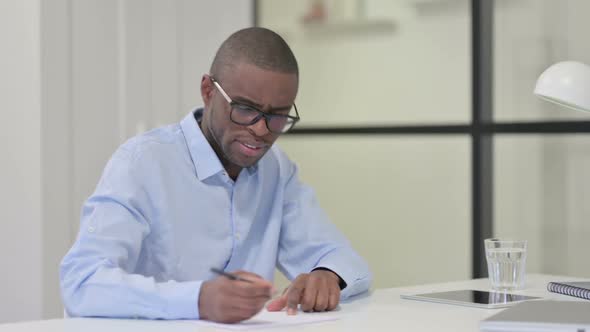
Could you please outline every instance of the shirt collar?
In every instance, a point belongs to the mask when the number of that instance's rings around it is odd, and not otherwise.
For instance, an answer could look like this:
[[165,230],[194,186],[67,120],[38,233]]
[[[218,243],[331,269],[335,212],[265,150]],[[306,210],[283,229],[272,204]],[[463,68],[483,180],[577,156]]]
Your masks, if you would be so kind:
[[202,132],[196,120],[202,116],[203,109],[201,108],[195,111],[190,113],[181,120],[180,125],[184,135],[197,175],[198,179],[202,181],[224,170],[223,166],[219,159]]
[[[203,111],[202,107],[190,113],[181,120],[180,125],[184,135],[195,169],[198,179],[202,181],[225,170],[217,155],[205,137],[196,119],[201,119]],[[247,168],[248,174],[254,174],[258,168],[258,162],[254,165]]]

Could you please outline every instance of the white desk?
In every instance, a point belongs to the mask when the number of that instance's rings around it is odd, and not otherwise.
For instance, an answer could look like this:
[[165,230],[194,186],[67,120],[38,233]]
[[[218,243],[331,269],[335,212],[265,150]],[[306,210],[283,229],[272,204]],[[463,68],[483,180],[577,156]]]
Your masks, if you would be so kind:
[[[341,304],[341,310],[336,314],[343,316],[340,320],[307,325],[302,325],[279,329],[283,331],[428,331],[447,331],[451,332],[472,331],[479,331],[478,322],[502,309],[491,310],[400,299],[400,294],[407,294],[466,289],[489,290],[488,279],[478,279],[468,281],[375,290],[372,294],[348,303]],[[99,332],[107,331],[118,332],[129,331],[146,332],[157,331],[176,332],[229,331],[200,326],[192,321],[162,321],[95,319],[77,318],[73,319],[60,319],[0,325],[0,332]],[[575,280],[577,278],[542,275],[528,275],[526,289],[518,293],[547,298],[566,300],[577,300],[572,297],[551,293],[546,290],[546,286],[549,281]],[[271,328],[263,331],[276,331]]]

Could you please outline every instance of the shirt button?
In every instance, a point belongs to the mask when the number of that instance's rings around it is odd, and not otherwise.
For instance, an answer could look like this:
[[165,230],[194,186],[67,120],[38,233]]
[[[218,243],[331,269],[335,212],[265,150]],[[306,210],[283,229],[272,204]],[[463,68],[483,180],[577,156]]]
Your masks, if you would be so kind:
[[89,233],[93,233],[95,230],[96,229],[92,226],[89,226],[87,230],[88,230]]
[[240,239],[240,235],[238,232],[235,236],[235,237],[238,241]]

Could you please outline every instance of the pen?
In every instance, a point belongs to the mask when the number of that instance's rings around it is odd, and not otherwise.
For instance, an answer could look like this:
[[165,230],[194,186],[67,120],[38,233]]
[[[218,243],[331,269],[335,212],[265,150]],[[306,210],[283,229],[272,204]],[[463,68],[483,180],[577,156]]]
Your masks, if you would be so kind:
[[213,267],[209,270],[212,272],[216,274],[224,276],[230,279],[230,280],[241,281],[252,283],[254,281],[247,279],[246,279],[231,273],[223,271],[223,270]]

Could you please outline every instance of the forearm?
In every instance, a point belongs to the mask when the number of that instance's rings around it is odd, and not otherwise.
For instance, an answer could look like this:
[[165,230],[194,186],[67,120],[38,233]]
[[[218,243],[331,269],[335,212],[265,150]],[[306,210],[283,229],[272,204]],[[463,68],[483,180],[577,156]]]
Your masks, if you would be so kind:
[[64,304],[69,315],[76,317],[106,317],[129,318],[168,319],[199,319],[198,300],[202,281],[180,282],[171,281],[163,282],[156,282],[153,278],[134,274],[129,274],[119,268],[113,267],[100,267],[85,278],[83,271],[68,270],[66,266],[62,271],[61,285]]

